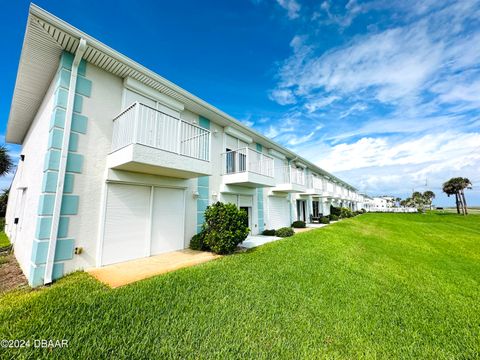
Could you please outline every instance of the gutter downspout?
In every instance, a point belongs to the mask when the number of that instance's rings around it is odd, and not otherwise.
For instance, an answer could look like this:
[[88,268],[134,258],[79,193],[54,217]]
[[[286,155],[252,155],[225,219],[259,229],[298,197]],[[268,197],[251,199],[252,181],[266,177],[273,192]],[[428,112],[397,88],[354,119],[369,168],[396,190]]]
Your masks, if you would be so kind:
[[52,223],[51,227],[44,278],[44,284],[48,284],[52,282],[53,267],[57,240],[63,193],[70,136],[73,112],[75,92],[77,80],[78,68],[83,55],[86,49],[86,40],[82,37],[79,42],[72,65],[71,72],[66,110],[65,121],[62,143],[60,158],[58,175],[52,219]]

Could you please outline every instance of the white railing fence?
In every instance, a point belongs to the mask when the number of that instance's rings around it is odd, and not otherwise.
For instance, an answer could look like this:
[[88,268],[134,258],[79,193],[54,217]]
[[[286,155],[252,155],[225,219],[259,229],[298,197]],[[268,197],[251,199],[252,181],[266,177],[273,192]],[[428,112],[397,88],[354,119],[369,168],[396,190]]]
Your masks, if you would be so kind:
[[286,166],[283,171],[284,175],[284,182],[287,183],[302,185],[305,185],[305,174],[303,170],[304,169],[299,169],[292,166]]
[[113,121],[112,152],[131,144],[136,143],[194,158],[207,161],[210,161],[210,132],[206,129],[187,122],[164,113],[141,103],[135,102],[116,117]]
[[228,174],[246,172],[251,172],[266,176],[272,177],[274,176],[273,169],[273,158],[269,156],[247,147],[246,147],[226,152],[221,154],[222,160],[222,174]]
[[307,188],[312,189],[314,189],[322,191],[323,189],[323,183],[322,179],[316,176],[310,175],[308,176],[307,177],[306,184]]

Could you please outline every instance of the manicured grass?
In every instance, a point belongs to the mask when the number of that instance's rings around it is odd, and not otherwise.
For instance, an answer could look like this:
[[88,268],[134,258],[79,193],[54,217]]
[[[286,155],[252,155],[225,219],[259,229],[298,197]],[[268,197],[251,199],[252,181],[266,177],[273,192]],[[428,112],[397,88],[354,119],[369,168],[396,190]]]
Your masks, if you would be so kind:
[[0,231],[0,248],[5,247],[9,245],[10,245],[9,239],[5,233],[6,232]]
[[88,358],[308,358],[428,358],[435,359],[480,357],[480,216],[425,214],[368,214],[272,243],[248,252],[227,257],[195,267],[160,276],[115,290],[108,289],[82,272],[73,274],[47,289],[9,293],[0,299],[0,339],[69,339],[69,348],[47,350],[29,349],[9,350],[9,355]]

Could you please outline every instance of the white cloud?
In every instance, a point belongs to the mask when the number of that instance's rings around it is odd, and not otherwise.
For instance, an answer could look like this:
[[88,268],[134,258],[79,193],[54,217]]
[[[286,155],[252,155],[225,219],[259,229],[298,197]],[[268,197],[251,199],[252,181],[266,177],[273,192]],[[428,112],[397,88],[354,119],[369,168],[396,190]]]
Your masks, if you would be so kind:
[[292,91],[288,89],[275,89],[270,93],[269,97],[276,102],[281,105],[287,105],[296,103],[296,99]]
[[295,0],[277,0],[277,2],[280,6],[286,10],[287,10],[287,14],[290,19],[295,19],[299,17],[299,13],[301,8],[300,4]]

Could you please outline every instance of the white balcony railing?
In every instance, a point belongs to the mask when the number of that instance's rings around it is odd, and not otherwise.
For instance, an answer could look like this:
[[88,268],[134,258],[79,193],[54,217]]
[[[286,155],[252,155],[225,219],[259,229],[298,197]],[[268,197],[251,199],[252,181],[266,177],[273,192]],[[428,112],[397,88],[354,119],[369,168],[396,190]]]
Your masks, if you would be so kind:
[[289,184],[295,184],[304,186],[305,184],[305,174],[303,170],[304,169],[299,169],[292,166],[284,166],[283,171],[284,183]]
[[247,147],[246,147],[235,150],[226,152],[221,154],[223,167],[222,172],[223,175],[229,174],[246,172],[250,172],[270,177],[274,176],[273,170],[274,162],[273,158],[269,156]]
[[310,175],[308,175],[306,181],[306,185],[308,189],[314,189],[322,191],[324,187],[323,188],[323,183],[322,179],[316,176]]
[[201,127],[195,125],[169,115],[141,103],[135,102],[116,117],[113,121],[112,152],[134,143],[143,145],[197,159],[206,161],[210,161],[210,131]]

